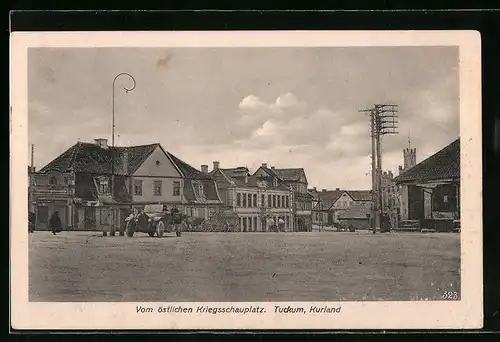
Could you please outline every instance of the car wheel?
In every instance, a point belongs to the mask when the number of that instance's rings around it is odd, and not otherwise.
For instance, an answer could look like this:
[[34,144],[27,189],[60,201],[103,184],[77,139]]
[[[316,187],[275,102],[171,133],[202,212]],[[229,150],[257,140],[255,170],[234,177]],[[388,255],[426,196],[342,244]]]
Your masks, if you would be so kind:
[[150,237],[154,237],[155,233],[156,232],[148,232],[148,234]]
[[176,231],[176,236],[179,237],[182,235],[182,232],[180,228],[177,230]]
[[156,227],[156,233],[158,237],[162,237],[165,231],[165,227],[163,222],[161,221],[159,221]]
[[134,223],[130,220],[129,222],[128,220],[126,227],[126,231],[127,237],[133,237],[135,230]]

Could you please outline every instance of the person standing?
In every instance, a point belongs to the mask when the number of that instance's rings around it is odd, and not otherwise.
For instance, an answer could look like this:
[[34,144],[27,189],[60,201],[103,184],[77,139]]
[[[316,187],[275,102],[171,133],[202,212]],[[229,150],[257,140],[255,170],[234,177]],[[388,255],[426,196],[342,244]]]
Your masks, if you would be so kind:
[[53,235],[57,235],[55,234],[61,232],[62,228],[62,224],[58,211],[55,211],[52,216],[49,222],[49,227],[51,228]]

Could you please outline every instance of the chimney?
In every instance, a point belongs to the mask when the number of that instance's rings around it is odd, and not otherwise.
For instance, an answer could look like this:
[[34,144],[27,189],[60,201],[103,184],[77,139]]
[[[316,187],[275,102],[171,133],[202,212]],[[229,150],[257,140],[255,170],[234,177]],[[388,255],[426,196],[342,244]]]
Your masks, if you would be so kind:
[[337,188],[334,190],[339,191],[340,191],[340,188]]
[[122,156],[122,162],[123,172],[126,176],[128,173],[128,164],[129,154],[127,150],[124,150]]
[[201,165],[201,171],[204,173],[208,173],[208,165]]
[[262,167],[268,168],[267,167],[267,163],[262,163]]
[[217,170],[219,169],[219,165],[220,165],[219,161],[213,161],[213,170]]
[[274,170],[275,170],[275,166],[271,166],[271,169]]
[[107,139],[105,138],[98,138],[94,139],[95,144],[100,147],[104,149],[108,149]]
[[315,187],[313,187],[314,192],[318,191],[317,190],[317,188]]

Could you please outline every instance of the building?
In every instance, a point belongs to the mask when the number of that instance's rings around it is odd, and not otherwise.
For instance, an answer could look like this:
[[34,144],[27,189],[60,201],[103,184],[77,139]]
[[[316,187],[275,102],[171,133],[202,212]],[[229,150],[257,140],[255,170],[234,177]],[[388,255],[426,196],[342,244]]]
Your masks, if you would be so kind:
[[409,145],[408,148],[403,150],[403,154],[404,160],[403,166],[399,165],[399,175],[416,165],[416,148],[411,148],[411,141],[409,141]]
[[[333,226],[340,222],[339,218],[341,213],[352,207],[359,207],[358,210],[365,210],[367,206],[371,206],[372,200],[371,195],[371,191],[367,190],[342,190],[339,188],[332,190],[322,189],[319,193],[315,188],[310,192],[314,197],[316,202],[316,206],[313,210],[313,224],[319,224],[323,219],[324,225]],[[367,211],[363,219],[367,221],[367,215],[371,211]],[[346,218],[345,214],[343,217]]]
[[37,169],[33,166],[28,166],[28,209],[30,213],[35,213],[36,208],[35,205],[33,192],[34,190],[34,175]]
[[225,210],[228,210],[237,214],[239,225],[235,230],[243,232],[253,232],[257,231],[262,232],[270,231],[273,227],[273,223],[283,231],[294,231],[294,224],[292,206],[293,191],[279,182],[275,179],[267,179],[254,175],[250,175],[248,168],[244,167],[230,168],[219,168],[219,162],[215,161],[213,170],[209,173],[216,183]]
[[401,187],[401,200],[400,204],[401,220],[401,225],[413,229],[423,229],[450,230],[454,220],[460,219],[460,138],[453,142],[427,159],[406,170],[393,180]]
[[390,220],[391,226],[392,228],[396,228],[399,224],[400,216],[400,191],[397,185],[394,180],[394,176],[392,172],[388,171],[389,172],[383,172],[382,177],[382,209],[383,213],[388,215]]
[[95,143],[78,142],[34,174],[34,196],[37,210],[36,229],[41,230],[47,229],[48,220],[55,211],[59,212],[64,229],[71,230],[101,230],[105,232],[118,230],[123,222],[124,218],[134,211],[140,210],[147,204],[165,204],[182,208],[185,213],[207,217],[212,212],[217,211],[221,204],[215,183],[212,179],[168,152],[159,144],[123,147],[109,147],[106,139],[95,139]]
[[351,227],[357,230],[370,229],[370,223],[369,216],[371,212],[372,205],[372,201],[360,201],[352,203],[349,207],[338,212],[337,219],[340,225],[347,227]]
[[263,181],[269,184],[280,184],[292,190],[292,201],[293,223],[294,231],[312,231],[312,203],[313,197],[308,192],[308,183],[304,168],[283,168],[279,169],[272,166],[270,169],[265,162],[255,171],[254,175],[259,181]]

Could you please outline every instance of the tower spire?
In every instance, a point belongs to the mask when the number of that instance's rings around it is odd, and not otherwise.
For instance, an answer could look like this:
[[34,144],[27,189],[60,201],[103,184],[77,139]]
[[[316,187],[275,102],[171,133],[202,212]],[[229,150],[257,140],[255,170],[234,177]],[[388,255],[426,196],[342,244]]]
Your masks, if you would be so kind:
[[411,150],[411,133],[409,128],[408,135],[408,149]]

